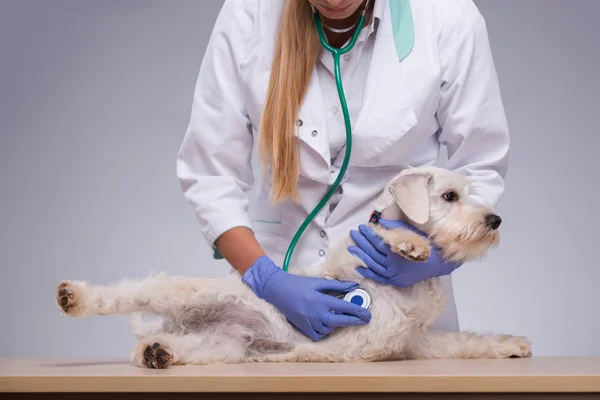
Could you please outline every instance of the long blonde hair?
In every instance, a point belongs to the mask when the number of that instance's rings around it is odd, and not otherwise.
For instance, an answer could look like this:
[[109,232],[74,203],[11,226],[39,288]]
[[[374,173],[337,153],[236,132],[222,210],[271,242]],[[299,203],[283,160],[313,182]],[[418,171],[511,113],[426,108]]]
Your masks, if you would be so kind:
[[284,10],[281,18],[265,105],[259,127],[259,137],[258,152],[265,172],[270,169],[273,181],[271,199],[276,202],[287,197],[297,201],[297,185],[299,173],[299,144],[296,138],[297,121],[299,109],[307,89],[321,45],[313,24],[311,8],[308,0],[285,0]]

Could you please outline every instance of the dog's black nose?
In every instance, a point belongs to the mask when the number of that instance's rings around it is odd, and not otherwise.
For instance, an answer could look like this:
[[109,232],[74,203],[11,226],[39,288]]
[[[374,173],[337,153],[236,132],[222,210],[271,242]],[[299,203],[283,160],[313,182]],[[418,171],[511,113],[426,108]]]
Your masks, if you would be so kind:
[[489,227],[494,230],[498,229],[498,228],[503,220],[497,215],[494,214],[490,214],[486,216],[486,222]]

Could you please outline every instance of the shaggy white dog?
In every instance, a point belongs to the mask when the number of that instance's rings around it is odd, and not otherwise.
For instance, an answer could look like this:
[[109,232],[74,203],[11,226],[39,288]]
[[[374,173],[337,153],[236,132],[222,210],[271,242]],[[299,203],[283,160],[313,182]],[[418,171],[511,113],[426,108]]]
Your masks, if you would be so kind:
[[[133,331],[140,340],[131,353],[132,361],[141,366],[163,368],[173,364],[235,363],[244,362],[344,362],[426,358],[488,358],[527,357],[531,355],[529,339],[516,336],[434,331],[429,328],[443,309],[445,294],[440,278],[428,279],[408,288],[399,288],[365,279],[354,269],[365,264],[346,250],[353,242],[349,235],[327,257],[323,267],[289,271],[296,274],[354,281],[372,294],[371,320],[367,325],[339,328],[321,341],[314,342],[295,329],[276,308],[256,296],[249,287],[242,283],[238,274],[219,279],[155,276],[142,281],[125,282],[115,286],[95,286],[79,281],[63,281],[57,289],[57,302],[63,312],[71,316],[131,314]],[[468,180],[461,174],[436,167],[406,168],[390,182],[380,196],[376,208],[384,219],[403,219],[424,232],[447,260],[473,261],[482,258],[488,249],[498,244],[500,218],[489,209],[470,200]],[[426,260],[430,253],[430,242],[412,231],[401,229],[387,230],[376,224],[371,224],[396,253],[417,261]],[[141,313],[154,314],[163,317],[159,322],[143,323]]]

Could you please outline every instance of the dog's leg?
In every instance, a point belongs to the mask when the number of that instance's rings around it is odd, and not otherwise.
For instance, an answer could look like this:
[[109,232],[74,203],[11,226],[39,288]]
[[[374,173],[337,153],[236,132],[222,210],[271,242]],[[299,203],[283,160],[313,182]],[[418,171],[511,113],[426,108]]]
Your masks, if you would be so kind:
[[246,347],[238,340],[228,336],[212,334],[208,332],[178,336],[167,334],[158,334],[141,340],[135,345],[130,358],[137,366],[152,368],[165,368],[170,365],[182,364],[234,363],[243,361],[246,353]]
[[231,291],[240,290],[240,283],[230,277],[225,280],[212,279],[168,277],[160,275],[140,281],[126,281],[114,286],[98,286],[79,281],[63,281],[57,288],[57,303],[64,313],[70,316],[103,315],[114,314],[129,314],[139,312],[145,312],[160,315],[167,315],[174,310],[189,304],[215,302],[220,290],[223,295],[227,289]]
[[484,335],[466,332],[425,331],[412,339],[406,349],[407,357],[415,359],[432,359],[449,358],[472,359],[483,359],[521,357],[531,357],[531,342],[525,337],[505,335]]
[[165,368],[170,365],[197,364],[237,363],[254,361],[267,354],[280,354],[290,352],[293,348],[292,344],[261,338],[255,339],[250,336],[243,338],[227,335],[220,331],[211,330],[182,336],[167,334],[159,334],[150,336],[139,341],[131,352],[131,361],[139,366],[160,369]]

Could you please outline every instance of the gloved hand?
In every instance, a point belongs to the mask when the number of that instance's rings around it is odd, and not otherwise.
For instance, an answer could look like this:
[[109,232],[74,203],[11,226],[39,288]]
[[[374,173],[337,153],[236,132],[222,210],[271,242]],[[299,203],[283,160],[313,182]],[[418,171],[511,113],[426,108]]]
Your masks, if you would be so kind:
[[314,341],[322,339],[336,328],[341,327],[367,324],[371,318],[371,313],[362,307],[321,292],[330,292],[345,293],[357,288],[358,284],[351,282],[344,282],[322,278],[298,276],[285,272],[266,256],[261,256],[254,263],[242,276],[242,281],[251,287],[257,296],[270,303],[285,315],[289,322]]
[[[356,271],[366,278],[372,279],[380,283],[403,287],[408,287],[429,278],[447,275],[463,264],[458,262],[446,262],[441,258],[437,249],[433,247],[429,259],[424,262],[411,261],[391,251],[391,249],[375,231],[366,225],[359,225],[359,231],[352,230],[350,234],[357,246],[349,246],[348,251],[361,259],[368,268],[358,267]],[[423,237],[427,235],[402,221],[380,219],[379,223],[386,229],[401,228],[409,229]]]

